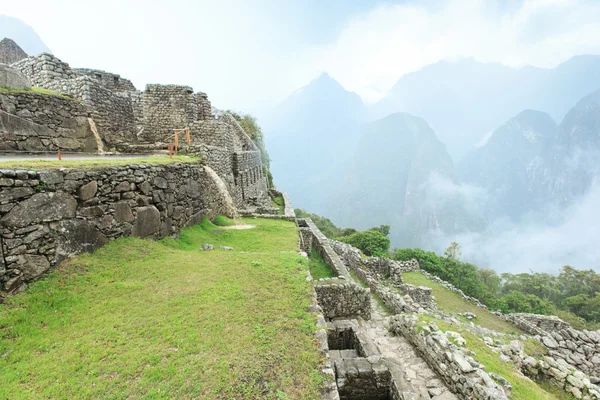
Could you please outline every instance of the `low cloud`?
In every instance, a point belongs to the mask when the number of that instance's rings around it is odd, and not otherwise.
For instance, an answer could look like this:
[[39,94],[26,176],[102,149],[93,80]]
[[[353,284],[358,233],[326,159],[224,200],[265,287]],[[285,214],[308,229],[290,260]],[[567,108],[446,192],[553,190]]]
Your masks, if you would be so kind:
[[585,196],[561,212],[560,218],[554,223],[535,222],[547,220],[545,210],[542,215],[531,214],[516,222],[505,219],[497,220],[482,233],[471,233],[434,238],[436,251],[441,251],[452,240],[456,240],[463,247],[463,259],[474,263],[481,267],[490,267],[499,272],[508,272],[515,273],[532,271],[556,273],[561,266],[568,264],[580,269],[593,269],[600,272],[600,237],[597,224],[600,219],[600,182],[595,182]]
[[522,2],[513,2],[481,0],[451,0],[442,2],[432,1],[382,5],[349,21],[335,42],[323,48],[321,59],[316,61],[315,68],[326,70],[349,90],[356,92],[368,101],[377,101],[403,75],[444,59],[454,59],[462,57],[472,57],[482,62],[497,62],[516,67],[528,64],[543,67],[553,67],[574,55],[590,53],[600,53],[600,3],[592,0],[526,0]]

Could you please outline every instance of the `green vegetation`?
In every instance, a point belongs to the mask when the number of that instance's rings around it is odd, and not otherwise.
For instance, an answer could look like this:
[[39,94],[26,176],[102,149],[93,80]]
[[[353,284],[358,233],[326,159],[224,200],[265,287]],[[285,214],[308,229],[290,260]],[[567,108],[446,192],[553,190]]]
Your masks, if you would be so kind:
[[260,150],[262,159],[262,165],[263,171],[267,177],[269,185],[269,187],[273,187],[273,177],[270,168],[270,158],[268,154],[264,140],[264,135],[254,116],[240,113],[230,110],[226,111],[232,115]]
[[[223,230],[206,219],[199,225],[183,230],[180,239],[169,238],[159,242],[134,238],[118,239],[92,254],[78,257],[31,286],[28,291],[10,298],[0,311],[0,398],[137,398],[318,399],[321,378],[318,372],[321,360],[314,342],[314,317],[308,313],[312,288],[306,279],[304,258],[297,254],[297,231],[294,224],[287,221],[253,219],[243,221],[257,226],[247,230]],[[215,251],[200,251],[203,242],[215,245]],[[234,251],[217,250],[220,245],[232,246]]]
[[330,278],[334,277],[334,274],[330,267],[323,259],[316,249],[314,247],[311,249],[311,253],[308,264],[311,275],[314,280],[317,280],[323,278]]
[[0,167],[7,169],[25,169],[38,170],[68,168],[102,168],[114,166],[120,166],[136,164],[154,165],[158,165],[178,163],[193,163],[201,160],[197,157],[179,155],[171,158],[164,156],[152,156],[140,158],[122,158],[110,157],[94,159],[70,159],[67,157],[62,160],[39,160],[1,161]]
[[348,236],[336,238],[345,243],[347,243],[359,249],[364,253],[369,256],[383,257],[388,255],[388,251],[390,246],[390,239],[378,230],[367,230],[365,231],[357,232]]
[[430,280],[424,275],[419,272],[407,272],[402,274],[404,281],[407,283],[418,286],[426,286],[432,288],[432,295],[436,297],[437,304],[443,311],[456,314],[459,313],[470,312],[474,313],[477,317],[473,322],[484,327],[501,332],[510,333],[523,333],[513,325],[508,322],[501,319],[487,310],[481,308],[466,300],[459,295],[448,290],[439,283]]
[[279,195],[272,199],[272,207],[277,208],[279,208],[279,215],[284,215],[285,211],[285,203],[282,195]]
[[490,269],[479,269],[475,265],[460,261],[460,246],[454,242],[445,252],[446,257],[439,256],[433,252],[429,252],[418,249],[397,249],[392,252],[392,258],[399,260],[416,259],[422,268],[459,288],[468,295],[478,299],[492,309],[500,310],[504,312],[519,312],[557,315],[578,329],[600,329],[600,275],[592,270],[578,270],[569,266],[562,267],[558,276],[535,272],[515,274],[504,273],[500,275]]
[[221,215],[217,215],[212,221],[214,225],[222,227],[227,226],[232,226],[237,224],[238,223],[234,220],[229,218]]
[[51,96],[56,96],[64,98],[69,100],[76,101],[80,101],[74,98],[51,90],[38,87],[31,87],[31,89],[20,89],[4,87],[0,87],[0,93],[34,93]]

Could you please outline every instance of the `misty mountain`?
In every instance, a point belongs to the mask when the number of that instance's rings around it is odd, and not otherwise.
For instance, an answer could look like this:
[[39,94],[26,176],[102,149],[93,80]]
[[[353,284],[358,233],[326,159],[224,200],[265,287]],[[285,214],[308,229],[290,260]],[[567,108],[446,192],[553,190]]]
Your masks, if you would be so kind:
[[457,166],[458,175],[466,183],[478,186],[486,190],[488,196],[484,207],[486,215],[491,219],[501,216],[516,218],[543,204],[545,191],[539,187],[545,184],[539,176],[531,173],[533,169],[541,167],[545,169],[545,162],[542,158],[557,136],[557,125],[549,115],[541,111],[526,110],[514,117],[494,131],[486,143],[481,147],[465,156]]
[[395,245],[408,246],[418,246],[423,244],[424,234],[432,230],[452,233],[482,224],[474,210],[467,210],[463,196],[457,186],[452,159],[429,125],[422,119],[406,113],[395,113],[377,121],[361,126],[360,139],[353,158],[349,161],[335,187],[330,188],[333,194],[327,204],[326,215],[341,225],[363,229],[382,224],[389,224],[392,228],[390,238]]
[[316,212],[322,212],[322,195],[326,193],[335,180],[346,159],[354,152],[357,143],[359,122],[366,119],[367,111],[359,96],[346,90],[327,74],[323,74],[303,88],[295,92],[275,109],[271,116],[261,121],[265,134],[268,150],[272,160],[271,168],[277,184],[281,189],[287,191],[294,200],[295,205]]
[[0,15],[0,40],[5,37],[13,40],[29,55],[37,55],[44,52],[51,53],[51,51],[42,40],[32,27],[31,27],[19,19],[4,15]]
[[600,90],[585,97],[569,110],[559,127],[547,113],[529,110],[522,112],[497,129],[483,146],[464,157],[458,165],[458,174],[463,181],[485,189],[489,197],[485,207],[488,218],[493,219],[508,217],[516,220],[531,212],[543,211],[548,219],[552,219],[551,210],[559,211],[586,194],[600,171]]
[[425,67],[418,71],[404,75],[381,101],[371,107],[372,117],[379,118],[397,111],[408,112],[422,117],[429,122],[442,142],[446,143],[449,151],[456,161],[473,148],[502,123],[525,109],[534,109],[546,112],[556,121],[560,121],[574,103],[591,91],[600,88],[600,56],[584,55],[574,57],[552,69],[539,68],[529,66],[517,69],[497,63],[481,63],[469,58],[456,61],[442,61]]

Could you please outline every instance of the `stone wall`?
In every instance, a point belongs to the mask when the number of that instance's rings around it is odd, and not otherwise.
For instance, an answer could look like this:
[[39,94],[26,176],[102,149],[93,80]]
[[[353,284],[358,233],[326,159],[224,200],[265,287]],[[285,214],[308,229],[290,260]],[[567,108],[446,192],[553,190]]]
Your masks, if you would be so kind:
[[334,279],[325,279],[317,281],[314,286],[317,296],[318,301],[323,310],[324,316],[329,319],[338,318],[352,318],[361,317],[368,320],[371,314],[370,297],[370,291],[362,287],[351,281],[336,278]]
[[[307,228],[310,233],[311,248],[303,249],[310,255],[313,247],[318,252],[321,257],[330,267],[335,275],[343,277],[346,279],[351,279],[350,275],[343,262],[331,246],[329,240],[318,228],[311,219],[298,219],[297,221],[299,228]],[[304,232],[308,232],[305,229]]]
[[9,38],[3,38],[0,42],[0,63],[9,65],[16,62],[28,57],[28,55],[22,50],[20,46],[11,39]]
[[542,344],[544,344],[548,350],[549,354],[557,360],[564,360],[571,365],[589,376],[593,384],[600,384],[600,331],[576,330],[570,327],[559,330],[550,330],[542,336],[537,336]]
[[408,339],[418,350],[428,363],[441,377],[453,392],[458,393],[462,399],[497,400],[509,398],[499,384],[486,372],[484,367],[468,355],[468,351],[450,342],[446,335],[433,325],[426,325],[421,328],[417,327],[418,318],[408,315],[397,315],[392,318],[391,331]]
[[72,71],[77,76],[88,76],[94,79],[97,83],[113,92],[137,91],[135,87],[130,80],[121,77],[120,75],[111,73],[101,70],[82,68],[73,68]]
[[32,92],[9,92],[0,94],[0,151],[55,151],[59,149],[74,151],[88,151],[95,152],[98,146],[88,120],[89,109],[79,102],[58,96],[45,95]]
[[204,217],[214,217],[217,213],[232,217],[235,212],[232,201],[219,178],[210,168],[196,164],[174,164],[163,166],[134,165],[93,170],[27,171],[3,170],[0,174],[0,230],[5,258],[0,268],[0,286],[3,293],[15,293],[25,289],[27,283],[39,277],[66,257],[85,251],[91,251],[116,238],[124,236],[134,236],[159,238],[175,234],[183,227],[197,223]]
[[200,121],[210,118],[210,113],[206,113],[207,107],[210,111],[210,105],[205,93],[194,94],[193,90],[190,86],[148,84],[142,96],[143,114],[143,122],[144,128],[143,137],[145,141],[153,143],[158,142],[167,142],[169,136],[173,135],[173,129],[181,129],[190,127],[196,121]]

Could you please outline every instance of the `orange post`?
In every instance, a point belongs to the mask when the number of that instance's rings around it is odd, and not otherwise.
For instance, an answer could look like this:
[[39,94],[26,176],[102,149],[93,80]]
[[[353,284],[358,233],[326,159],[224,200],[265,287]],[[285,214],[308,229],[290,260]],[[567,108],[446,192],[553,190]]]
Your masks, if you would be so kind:
[[175,154],[177,154],[178,148],[178,132],[175,132],[174,136],[175,138]]
[[172,158],[173,153],[173,149],[171,144],[168,145],[169,153],[169,157]]
[[188,127],[186,130],[186,134],[187,144],[190,145],[191,141],[190,130]]
[[57,152],[58,160],[62,160],[61,152],[59,148]]

